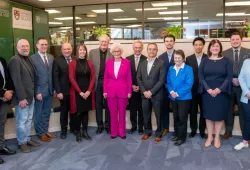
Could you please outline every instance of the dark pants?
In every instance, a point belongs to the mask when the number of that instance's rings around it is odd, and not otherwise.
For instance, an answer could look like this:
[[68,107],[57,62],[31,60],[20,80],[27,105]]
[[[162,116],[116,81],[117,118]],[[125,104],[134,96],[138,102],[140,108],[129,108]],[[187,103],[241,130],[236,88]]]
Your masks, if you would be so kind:
[[198,107],[199,105],[200,111],[199,128],[200,133],[205,133],[206,123],[204,116],[203,118],[203,113],[202,98],[201,94],[196,94],[198,95],[193,95],[193,97],[191,101],[190,109],[189,114],[190,112],[190,125],[192,132],[196,132],[197,130],[198,125],[197,121]]
[[190,100],[174,100],[176,101],[172,101],[173,112],[174,118],[174,136],[179,137],[177,138],[184,141],[186,140],[187,130],[187,124],[188,114],[190,107]]
[[153,106],[156,118],[156,122],[157,128],[155,134],[156,137],[160,137],[162,133],[162,127],[161,122],[162,124],[161,115],[161,100],[149,99],[143,98],[142,101],[142,107],[143,111],[144,123],[145,135],[151,135],[152,133],[152,125],[151,120],[152,108]]
[[88,124],[88,111],[84,111],[86,112],[72,114],[72,123],[74,130],[79,131],[80,131],[80,128],[82,124],[82,128],[85,130],[87,130]]
[[41,136],[46,135],[44,134],[48,133],[49,123],[51,111],[52,103],[52,96],[49,96],[44,98],[42,99],[44,100],[40,101],[36,99],[35,101],[34,118],[34,124],[36,132],[36,135]]
[[68,95],[63,95],[63,100],[60,100],[60,106],[61,110],[60,115],[60,121],[61,129],[67,129],[68,123],[68,114],[70,110],[70,96]]
[[[130,114],[130,118],[132,126],[133,129],[137,129],[137,121],[138,123],[138,129],[143,129],[143,118],[142,105],[142,101],[140,92],[132,92],[132,96],[130,100],[129,101]],[[137,113],[138,115],[138,122],[137,119]]]
[[103,94],[103,79],[98,79],[97,83],[96,94],[95,92],[96,102],[96,120],[98,127],[98,128],[102,128],[104,127],[103,122],[103,110],[105,107],[105,128],[110,128],[110,115],[107,105],[107,101],[108,100],[104,99]]
[[162,113],[161,113],[162,115],[162,125],[163,129],[169,129],[169,119],[170,103],[169,94],[168,90],[164,88],[163,93],[164,98],[162,102],[162,109],[161,107]]
[[4,129],[7,116],[8,108],[9,110],[9,105],[6,103],[2,102],[0,105],[0,148],[1,150],[4,146],[5,147],[4,133]]
[[226,129],[226,133],[228,133],[232,134],[234,123],[234,107],[236,102],[235,100],[235,96],[238,103],[238,109],[240,125],[241,131],[243,131],[244,123],[244,119],[242,107],[240,100],[242,91],[240,87],[233,87],[232,90],[232,95],[230,96],[229,105],[229,111],[227,120],[225,122]]
[[248,104],[242,103],[241,102],[243,109],[244,121],[244,125],[242,133],[243,133],[243,140],[247,140],[246,141],[250,140],[250,100],[248,100]]

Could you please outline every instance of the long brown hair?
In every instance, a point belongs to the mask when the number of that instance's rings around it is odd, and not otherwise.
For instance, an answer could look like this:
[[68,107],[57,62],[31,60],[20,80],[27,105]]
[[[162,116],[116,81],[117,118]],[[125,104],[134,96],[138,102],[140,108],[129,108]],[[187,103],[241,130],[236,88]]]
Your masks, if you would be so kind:
[[208,46],[208,48],[207,52],[209,59],[212,55],[212,54],[210,50],[211,46],[212,46],[217,43],[219,44],[220,48],[220,52],[218,53],[218,57],[221,58],[222,58],[222,50],[223,50],[221,42],[217,39],[212,39],[214,40],[211,40]]
[[77,53],[76,57],[78,60],[79,56],[79,50],[82,46],[86,51],[85,59],[88,59],[88,52],[87,48],[85,44],[79,44],[77,47]]

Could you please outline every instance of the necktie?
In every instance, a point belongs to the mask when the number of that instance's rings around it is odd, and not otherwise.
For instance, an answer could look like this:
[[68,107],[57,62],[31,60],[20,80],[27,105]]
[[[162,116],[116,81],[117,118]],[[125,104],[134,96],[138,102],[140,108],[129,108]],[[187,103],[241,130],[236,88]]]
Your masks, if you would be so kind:
[[49,68],[49,67],[47,59],[45,55],[43,56],[44,58],[44,63],[47,68],[48,70]]
[[239,62],[239,58],[238,51],[236,48],[235,53],[234,58],[235,56],[234,60],[234,64],[233,71],[234,75],[238,76],[239,72],[239,66],[238,68]]
[[66,58],[67,62],[67,64],[70,64],[71,60],[70,58]]
[[137,71],[139,63],[139,57],[135,57],[135,63],[136,71]]

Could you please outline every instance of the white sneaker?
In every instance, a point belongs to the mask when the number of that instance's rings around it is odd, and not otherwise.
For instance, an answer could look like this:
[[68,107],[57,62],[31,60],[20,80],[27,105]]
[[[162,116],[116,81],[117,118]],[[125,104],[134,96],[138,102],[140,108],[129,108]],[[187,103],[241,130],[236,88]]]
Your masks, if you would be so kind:
[[249,145],[247,144],[249,143],[245,144],[242,142],[241,142],[235,146],[234,149],[236,150],[240,150],[244,148],[248,148]]

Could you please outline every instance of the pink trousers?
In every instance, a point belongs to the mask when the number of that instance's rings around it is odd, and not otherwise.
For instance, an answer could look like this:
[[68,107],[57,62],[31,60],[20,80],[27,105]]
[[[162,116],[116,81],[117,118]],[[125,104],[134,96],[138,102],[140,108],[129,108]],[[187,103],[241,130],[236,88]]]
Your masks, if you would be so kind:
[[111,123],[110,121],[111,127],[111,136],[114,137],[118,136],[122,137],[126,136],[126,107],[128,103],[128,99],[123,98],[119,98],[115,97],[116,98],[108,98],[107,100],[108,106],[110,113],[110,117]]

